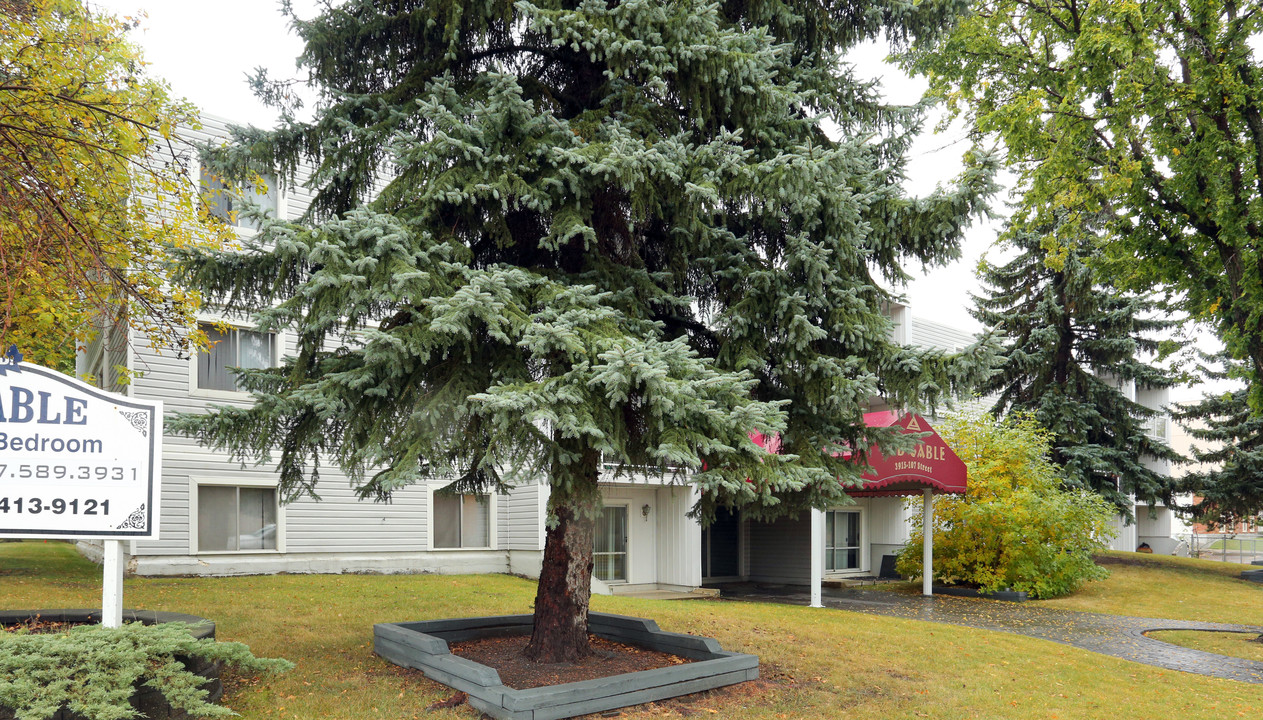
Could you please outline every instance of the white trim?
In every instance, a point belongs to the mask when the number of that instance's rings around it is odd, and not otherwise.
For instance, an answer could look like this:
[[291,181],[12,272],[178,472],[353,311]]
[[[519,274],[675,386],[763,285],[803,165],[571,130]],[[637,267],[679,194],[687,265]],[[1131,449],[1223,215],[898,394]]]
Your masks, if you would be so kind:
[[825,563],[824,558],[826,533],[825,522],[827,515],[827,511],[812,508],[809,512],[810,542],[810,601],[809,606],[813,608],[822,608],[822,581]]
[[[220,477],[194,477],[190,476],[188,480],[188,542],[190,555],[223,555],[232,556],[262,554],[281,554],[286,552],[286,503],[281,502],[277,480],[256,477],[244,478]],[[277,490],[277,502],[276,519],[277,525],[275,549],[230,550],[199,550],[198,543],[199,512],[198,501],[198,489],[200,485],[215,486],[269,488]]]
[[499,494],[495,492],[479,493],[488,496],[489,546],[444,548],[435,547],[434,540],[434,519],[436,515],[434,500],[434,495],[436,491],[451,484],[451,479],[446,480],[431,481],[426,484],[426,522],[424,547],[426,551],[441,553],[499,550],[499,525],[498,521],[499,505]]
[[922,583],[924,596],[933,596],[933,537],[934,497],[932,488],[924,488],[923,493],[923,568]]
[[107,628],[119,628],[122,624],[124,563],[123,552],[123,542],[114,538],[108,538],[103,541],[102,553],[103,579],[101,625]]
[[[854,512],[859,514],[860,520],[859,567],[854,569],[838,570],[824,570],[824,577],[835,578],[867,574],[871,573],[871,535],[869,527],[869,515],[867,506],[857,504],[853,505],[829,507],[825,512],[825,519],[827,524],[827,512]],[[827,526],[822,526],[821,531],[822,553],[822,562],[824,561],[825,543],[827,539]],[[827,562],[823,563],[827,569]]]
[[138,372],[136,366],[136,353],[134,352],[133,337],[133,330],[129,322],[124,326],[125,340],[123,351],[125,360],[124,365],[127,369],[128,373],[128,381],[126,386],[122,389],[122,393],[128,397],[135,397],[135,386]]

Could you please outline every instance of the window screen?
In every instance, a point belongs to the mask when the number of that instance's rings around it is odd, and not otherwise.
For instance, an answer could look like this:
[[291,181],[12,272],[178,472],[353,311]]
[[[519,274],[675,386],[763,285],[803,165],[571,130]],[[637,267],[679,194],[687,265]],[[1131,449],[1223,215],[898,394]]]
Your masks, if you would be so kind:
[[233,551],[274,550],[277,546],[277,497],[275,488],[264,488],[206,485],[198,487],[198,551]]
[[440,490],[434,493],[433,512],[434,548],[481,548],[490,547],[490,529],[489,496],[484,494],[480,495],[459,495]]

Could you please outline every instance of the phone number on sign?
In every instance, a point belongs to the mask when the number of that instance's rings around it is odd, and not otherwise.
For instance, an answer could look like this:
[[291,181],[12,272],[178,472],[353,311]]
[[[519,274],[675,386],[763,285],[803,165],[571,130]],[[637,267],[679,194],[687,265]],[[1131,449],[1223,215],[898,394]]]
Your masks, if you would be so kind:
[[68,500],[61,498],[55,498],[49,501],[38,498],[18,498],[0,497],[0,513],[13,513],[39,514],[46,511],[55,514],[62,514],[68,512],[75,515],[109,515],[109,500],[83,499],[76,498]]
[[0,464],[0,479],[73,480],[87,481],[91,480],[108,481],[137,480],[137,469],[112,466],[87,466],[32,464],[12,465]]

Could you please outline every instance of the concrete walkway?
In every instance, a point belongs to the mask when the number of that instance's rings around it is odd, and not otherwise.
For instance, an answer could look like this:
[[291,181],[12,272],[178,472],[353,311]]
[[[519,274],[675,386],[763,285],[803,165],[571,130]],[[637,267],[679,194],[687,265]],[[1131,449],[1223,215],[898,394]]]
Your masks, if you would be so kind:
[[[1234,658],[1177,646],[1147,637],[1144,633],[1159,630],[1194,630],[1263,633],[1263,627],[1255,626],[1146,618],[1072,611],[1020,603],[938,596],[932,598],[867,588],[825,588],[822,603],[827,607],[859,612],[958,625],[1017,634],[1054,641],[1091,651],[1159,667],[1246,682],[1263,684],[1263,662]],[[743,583],[722,586],[722,597],[726,599],[809,605],[808,588],[791,586],[764,586]]]

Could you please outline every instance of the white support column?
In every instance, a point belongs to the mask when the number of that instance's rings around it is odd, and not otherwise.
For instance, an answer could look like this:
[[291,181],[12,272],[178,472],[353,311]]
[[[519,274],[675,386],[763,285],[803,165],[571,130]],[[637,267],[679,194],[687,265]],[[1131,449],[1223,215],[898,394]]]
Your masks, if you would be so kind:
[[933,560],[933,490],[926,487],[923,491],[923,596],[932,596]]
[[810,512],[810,520],[811,584],[810,607],[819,608],[823,607],[822,600],[822,586],[824,559],[825,512],[814,508]]
[[106,539],[103,543],[103,587],[101,624],[105,627],[114,628],[120,627],[122,622],[123,596],[123,541]]

